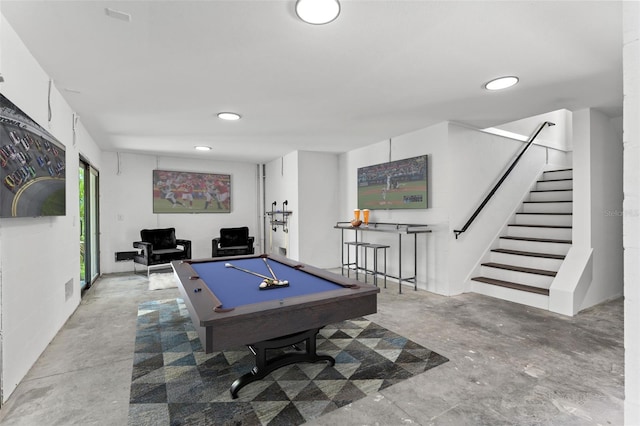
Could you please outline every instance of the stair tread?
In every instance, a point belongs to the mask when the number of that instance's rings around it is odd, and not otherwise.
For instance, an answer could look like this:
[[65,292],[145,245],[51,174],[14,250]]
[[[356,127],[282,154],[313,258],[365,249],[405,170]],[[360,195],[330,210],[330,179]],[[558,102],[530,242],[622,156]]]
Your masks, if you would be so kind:
[[526,213],[522,212],[518,212],[516,214],[538,215],[572,215],[572,213],[560,213],[562,212],[557,213],[553,213],[537,212]]
[[532,190],[529,192],[541,193],[548,192],[552,192],[569,191],[573,191],[573,189],[549,189],[547,190]]
[[574,169],[570,168],[564,168],[566,169],[549,170],[542,172],[545,173],[562,172],[568,171],[572,171]]
[[536,204],[541,203],[573,203],[573,201],[571,200],[551,200],[549,201],[526,201],[522,202],[525,204],[528,203],[532,203]]
[[492,267],[495,268],[518,272],[555,277],[557,273],[556,271],[545,270],[541,269],[525,267],[518,266],[499,263],[493,262],[482,263],[482,266]]
[[567,181],[571,181],[574,179],[570,178],[562,178],[560,179],[546,179],[536,181],[538,182],[552,182]]
[[531,286],[508,281],[499,280],[491,278],[483,277],[475,277],[471,280],[508,288],[519,290],[527,292],[539,294],[549,296],[549,290],[547,289]]
[[499,238],[505,239],[518,240],[523,241],[544,242],[553,243],[572,244],[572,241],[570,240],[551,239],[545,238],[534,238],[524,237],[506,236],[502,236]]
[[522,227],[528,227],[543,228],[564,229],[570,229],[573,227],[570,225],[548,225],[528,224],[510,224],[507,226]]
[[565,256],[556,254],[546,253],[532,252],[516,250],[504,249],[499,248],[491,250],[493,252],[516,255],[532,257],[537,257],[562,260],[566,257]]
[[[547,289],[509,281],[501,280],[493,278],[478,276],[471,280],[492,285],[548,296],[550,291]],[[518,266],[494,262],[481,263],[483,266],[519,272],[555,277],[557,272],[548,270]],[[565,260],[565,255],[497,248],[490,251],[497,253],[550,259]],[[502,236],[499,238],[510,240],[549,243],[572,244],[571,240],[556,239],[548,238],[538,238],[507,236]],[[507,226],[521,227],[563,229],[572,229],[572,225],[551,225],[529,224],[510,224]],[[572,215],[572,213],[560,212],[553,213],[547,212],[534,212],[530,213],[520,212],[515,215],[527,215],[541,216],[558,215],[563,216]],[[573,200],[544,200],[542,201],[524,201],[523,204],[538,205],[553,203],[573,203]],[[533,190],[529,193],[544,193],[546,192],[573,191],[573,188],[563,188],[561,189]],[[538,180],[539,183],[548,182],[564,182],[573,181],[573,178],[563,178],[559,179],[544,179]],[[561,169],[544,171],[543,173],[565,172],[572,171],[572,168]]]

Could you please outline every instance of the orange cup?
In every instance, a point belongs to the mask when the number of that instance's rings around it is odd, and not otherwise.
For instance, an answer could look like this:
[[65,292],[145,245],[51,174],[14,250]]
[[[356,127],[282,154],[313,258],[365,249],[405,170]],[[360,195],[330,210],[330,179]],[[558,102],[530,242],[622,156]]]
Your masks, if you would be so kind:
[[358,209],[354,209],[354,220],[360,220],[360,210]]
[[366,227],[367,224],[368,226],[369,220],[370,210],[368,209],[364,209],[362,210],[363,216],[363,221]]

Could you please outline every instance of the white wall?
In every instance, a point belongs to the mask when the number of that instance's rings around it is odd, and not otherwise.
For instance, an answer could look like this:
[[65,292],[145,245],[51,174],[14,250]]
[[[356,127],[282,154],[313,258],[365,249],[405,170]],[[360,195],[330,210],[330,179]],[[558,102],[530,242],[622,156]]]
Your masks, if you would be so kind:
[[640,424],[640,284],[640,213],[640,132],[638,119],[640,112],[640,2],[623,2],[623,22],[624,106],[624,180],[623,184],[624,192],[623,216],[624,228],[623,234],[624,255],[625,335],[625,424],[630,425]]
[[[266,231],[267,235],[265,245],[267,253],[282,254],[286,251],[286,256],[299,261],[298,229],[300,213],[298,206],[298,153],[294,152],[270,162],[265,165],[265,211],[271,211],[272,203],[276,202],[274,210],[283,210],[283,202],[287,200],[286,210],[293,212],[288,219],[288,233],[283,232],[283,226],[275,226],[275,231],[272,230],[272,225],[267,222],[271,218],[267,216]],[[276,216],[276,221],[283,218],[280,216]]]
[[339,217],[338,198],[338,189],[340,185],[338,178],[338,158],[336,154],[299,151],[298,156],[298,183],[299,187],[298,218],[305,218],[302,222],[298,221],[299,241],[299,260],[317,267],[324,268],[336,267],[340,256],[340,248],[339,231],[333,229]]
[[[79,240],[78,156],[81,151],[98,167],[101,161],[98,147],[80,124],[77,129],[76,144],[73,144],[72,118],[73,112],[66,103],[58,90],[54,87],[51,94],[52,119],[48,122],[47,102],[49,78],[33,58],[3,16],[0,28],[0,50],[2,54],[2,67],[0,71],[5,79],[0,85],[3,94],[60,141],[66,148],[66,216],[41,218],[14,218],[0,220],[0,267],[1,317],[2,400],[5,401],[79,303],[80,297],[79,273],[80,269]],[[72,294],[68,298],[65,293],[65,284],[72,280]]]
[[[586,109],[574,112],[574,170],[573,245],[558,275],[563,280],[556,280],[550,290],[554,302],[550,308],[554,311],[572,315],[587,307],[621,296],[623,291],[622,206],[622,145],[615,127],[615,123],[598,111]],[[584,275],[580,268],[588,267],[586,274],[590,281],[568,279],[567,270],[571,265],[577,267],[573,274]],[[572,295],[570,299],[553,297],[556,291],[561,291],[568,295]]]
[[[452,229],[460,230],[526,144],[522,142],[453,125],[449,134],[450,160],[448,181],[450,194],[449,207]],[[478,268],[481,255],[489,249],[499,231],[505,227],[546,166],[547,148],[532,144],[516,166],[466,232],[456,240],[452,231],[449,237],[449,294],[458,294],[468,290],[465,286],[471,272]],[[545,127],[540,134],[542,137],[549,128]],[[531,129],[541,124],[536,122]]]
[[[219,235],[219,228],[226,227],[249,226],[250,234],[256,237],[256,245],[259,241],[259,228],[260,212],[258,202],[258,174],[256,164],[247,163],[221,162],[202,159],[165,157],[124,153],[105,152],[102,157],[103,165],[100,170],[100,186],[101,198],[100,202],[101,240],[101,272],[106,273],[132,271],[134,266],[132,262],[115,262],[115,252],[133,250],[132,242],[140,240],[140,229],[175,227],[177,238],[192,240],[192,259],[211,257],[211,240]],[[153,169],[226,174],[231,174],[231,213],[191,214],[186,213],[166,214],[154,214],[152,204],[152,173]],[[262,247],[256,246],[256,253],[260,252]]]
[[622,146],[619,133],[616,128],[619,124],[619,120],[612,120],[595,110],[583,109],[573,113],[574,140],[572,245],[550,289],[549,310],[567,315],[574,315],[581,310],[599,303],[622,296],[623,288],[622,211]]
[[[4,387],[3,382],[4,378],[3,367],[4,363],[3,356],[3,335],[4,333],[2,325],[3,311],[2,306],[3,302],[2,295],[2,239],[2,234],[1,223],[0,225],[0,408],[5,399],[4,394]],[[5,23],[4,17],[0,12],[0,74],[1,76],[3,59],[1,41],[3,38]],[[0,2],[0,11],[1,13],[2,6]],[[0,88],[2,87],[2,83],[0,83]]]
[[[434,232],[418,237],[418,288],[445,295],[459,294],[465,291],[465,281],[483,253],[542,171],[547,157],[547,148],[533,145],[511,175],[468,231],[456,241],[453,230],[461,228],[469,217],[523,146],[522,142],[448,123],[440,124],[359,149],[341,156],[340,170],[342,186],[340,192],[341,220],[351,220],[353,207],[357,206],[357,168],[424,154],[429,155],[429,208],[425,210],[376,210],[371,212],[371,222],[417,223],[429,225]],[[392,275],[397,275],[398,238],[396,234],[364,233],[365,241],[386,243],[391,246],[388,267]],[[412,240],[406,237],[403,246],[403,276],[412,271]],[[551,149],[549,156],[562,165],[569,161],[563,153]]]
[[[448,239],[449,227],[447,204],[449,195],[448,190],[448,123],[441,123],[430,127],[406,134],[340,155],[339,168],[341,185],[339,189],[340,221],[350,221],[353,217],[353,209],[357,207],[357,168],[428,154],[428,210],[371,210],[370,222],[380,222],[426,224],[433,228],[432,234],[419,234],[417,257],[418,261],[417,278],[419,288],[444,294],[448,282],[446,265],[447,253],[446,243]],[[365,241],[390,245],[387,261],[387,270],[392,275],[398,276],[398,234],[374,232],[365,232],[363,237]],[[403,237],[403,276],[413,275],[413,237]],[[345,234],[345,240],[352,240],[354,235]]]
[[590,248],[592,247],[590,226],[592,211],[590,207],[591,199],[591,177],[590,172],[592,161],[591,157],[592,153],[589,148],[590,138],[590,110],[585,109],[573,113],[575,145],[573,155],[574,162],[573,171],[573,232],[572,239],[574,247],[583,247]]
[[[288,234],[283,233],[281,226],[267,238],[267,251],[278,253],[281,248],[286,248],[289,257],[324,267],[337,267],[340,263],[340,231],[332,229],[336,222],[350,220],[357,205],[357,168],[425,154],[429,155],[428,174],[429,181],[428,210],[372,210],[370,221],[377,222],[428,224],[433,233],[418,236],[417,267],[418,287],[441,294],[452,295],[465,291],[465,280],[495,236],[539,176],[547,158],[552,158],[562,166],[569,161],[563,153],[540,146],[533,146],[471,229],[456,241],[452,230],[461,227],[514,157],[524,146],[522,142],[444,123],[339,155],[299,152],[292,153],[266,164],[266,210],[270,210],[271,201],[277,201],[276,209],[282,209],[282,200],[288,200],[288,209],[292,211]],[[391,245],[388,252],[387,269],[390,275],[398,276],[398,235],[393,233],[365,232],[360,236],[366,241]],[[402,248],[403,255],[402,276],[413,275],[413,238],[405,235]],[[350,231],[346,231],[345,240],[354,239]],[[311,222],[303,218],[313,218]]]
[[503,124],[495,127],[499,129],[528,137],[530,137],[539,124],[545,121],[549,121],[556,124],[556,126],[550,127],[546,127],[535,140],[535,144],[549,147],[564,151],[571,151],[573,142],[572,125],[572,115],[571,111],[564,109],[554,111]]
[[622,296],[623,292],[623,266],[622,221],[623,214],[622,203],[623,198],[622,183],[622,174],[623,162],[622,143],[609,118],[597,111],[592,110],[590,120],[591,161],[591,240],[594,251],[593,270],[593,282],[585,296],[582,306],[584,308]]
[[[283,226],[277,226],[275,231],[271,230],[271,225],[267,223],[266,228],[268,235],[266,241],[267,252],[281,254],[284,248],[288,257],[324,268],[339,267],[339,234],[333,228],[338,219],[338,156],[334,154],[303,151],[296,151],[265,165],[265,210],[270,211],[272,202],[276,200],[275,210],[283,210],[283,201],[288,200],[287,210],[293,212],[289,217],[288,233],[283,232]],[[276,216],[276,220],[281,220],[283,216]]]

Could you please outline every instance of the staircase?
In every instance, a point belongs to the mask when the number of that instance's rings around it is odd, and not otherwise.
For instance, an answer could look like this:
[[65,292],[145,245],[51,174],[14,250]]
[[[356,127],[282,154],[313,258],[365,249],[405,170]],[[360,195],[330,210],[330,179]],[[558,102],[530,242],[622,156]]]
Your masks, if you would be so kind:
[[471,291],[547,310],[549,306],[549,289],[572,243],[572,169],[544,171],[541,180],[536,182],[535,189],[530,192],[528,200],[524,201],[512,224],[507,225],[506,235],[498,237],[497,247],[489,252],[489,261],[481,264],[480,270],[481,276],[472,278]]

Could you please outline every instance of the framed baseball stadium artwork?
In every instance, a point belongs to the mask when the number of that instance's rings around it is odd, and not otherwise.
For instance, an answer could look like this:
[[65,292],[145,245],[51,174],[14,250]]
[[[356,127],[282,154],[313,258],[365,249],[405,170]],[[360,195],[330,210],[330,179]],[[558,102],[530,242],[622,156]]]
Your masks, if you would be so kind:
[[358,209],[426,209],[428,205],[428,175],[427,171],[428,165],[428,155],[414,157],[360,168],[357,171],[358,193]]
[[153,213],[231,213],[231,190],[230,175],[160,170],[153,170]]

